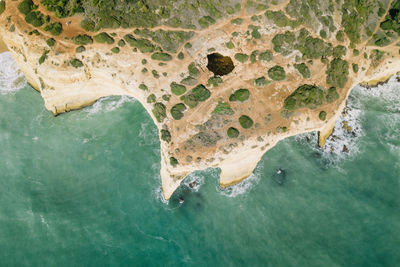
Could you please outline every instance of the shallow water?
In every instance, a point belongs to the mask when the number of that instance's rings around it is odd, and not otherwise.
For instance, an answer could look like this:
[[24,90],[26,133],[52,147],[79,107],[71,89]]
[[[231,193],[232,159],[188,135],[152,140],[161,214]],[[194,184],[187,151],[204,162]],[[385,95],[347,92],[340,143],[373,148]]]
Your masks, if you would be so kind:
[[[159,144],[156,127],[139,103],[127,97],[109,97],[88,108],[55,117],[45,110],[40,96],[21,79],[8,54],[0,54],[0,167],[0,266],[161,266],[324,266],[400,266],[400,86],[394,77],[388,85],[372,89],[354,88],[349,101],[347,116],[339,121],[334,134],[336,142],[329,141],[326,150],[316,148],[316,134],[306,134],[284,140],[265,154],[251,178],[230,189],[222,190],[218,187],[218,170],[209,169],[191,174],[169,202],[162,201],[159,172],[160,166]],[[341,129],[342,120],[348,121],[355,133],[350,134]],[[285,169],[285,179],[274,174],[277,167]],[[197,187],[189,191],[188,182],[197,180]],[[179,206],[177,197],[184,195],[185,203]],[[349,148],[349,153],[342,152],[343,144]]]

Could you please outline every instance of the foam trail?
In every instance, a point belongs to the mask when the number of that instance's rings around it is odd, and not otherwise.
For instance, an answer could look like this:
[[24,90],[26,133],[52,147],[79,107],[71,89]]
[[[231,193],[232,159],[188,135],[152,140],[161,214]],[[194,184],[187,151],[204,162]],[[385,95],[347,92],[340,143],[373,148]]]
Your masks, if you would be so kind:
[[115,100],[116,96],[108,96],[110,97],[105,97],[100,99],[97,101],[91,106],[85,109],[85,110],[89,115],[93,115],[102,112],[108,112],[113,111],[119,108],[125,103],[133,102],[137,101],[135,99],[131,97],[125,96],[117,97],[119,98]]
[[16,63],[11,56],[9,52],[0,53],[0,94],[7,94],[14,93],[26,86],[27,84],[26,80],[23,75]]

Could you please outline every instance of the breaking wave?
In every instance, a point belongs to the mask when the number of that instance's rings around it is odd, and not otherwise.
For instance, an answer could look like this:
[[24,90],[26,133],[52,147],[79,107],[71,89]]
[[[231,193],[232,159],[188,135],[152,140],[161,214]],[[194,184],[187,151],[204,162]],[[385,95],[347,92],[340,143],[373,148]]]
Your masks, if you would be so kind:
[[19,68],[9,52],[0,53],[0,94],[7,94],[14,93],[23,88],[27,85],[27,82]]

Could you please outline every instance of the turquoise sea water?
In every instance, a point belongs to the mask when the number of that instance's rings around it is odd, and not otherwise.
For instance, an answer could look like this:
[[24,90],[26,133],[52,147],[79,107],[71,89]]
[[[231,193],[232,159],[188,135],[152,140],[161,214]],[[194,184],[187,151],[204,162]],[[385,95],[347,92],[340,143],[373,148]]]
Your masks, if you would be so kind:
[[[168,204],[161,197],[159,170],[160,166],[159,144],[156,127],[139,103],[129,98],[111,97],[98,102],[92,107],[55,117],[45,109],[41,97],[22,80],[14,82],[19,76],[16,67],[7,54],[0,54],[0,266],[305,266],[400,266],[400,85],[394,77],[389,84],[373,89],[355,88],[350,98],[346,117],[341,119],[335,132],[335,141],[329,141],[326,150],[316,148],[316,135],[312,133],[286,139],[266,153],[252,177],[238,186],[225,190],[218,188],[218,170],[210,169],[190,175]],[[277,166],[286,169],[286,178],[281,185],[275,173]],[[340,126],[343,120],[349,121],[355,134],[344,133]],[[196,179],[198,186],[190,191],[187,184]],[[181,206],[176,199],[182,194],[186,201]],[[349,148],[349,153],[342,152],[343,144]]]

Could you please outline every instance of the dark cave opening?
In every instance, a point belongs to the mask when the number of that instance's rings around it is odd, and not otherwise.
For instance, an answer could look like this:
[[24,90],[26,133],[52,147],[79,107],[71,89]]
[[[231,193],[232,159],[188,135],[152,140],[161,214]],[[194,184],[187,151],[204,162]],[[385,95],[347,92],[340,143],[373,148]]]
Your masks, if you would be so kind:
[[208,62],[207,68],[216,75],[221,76],[226,75],[233,71],[235,67],[231,58],[227,56],[224,56],[218,53],[213,53],[208,55],[207,54]]

